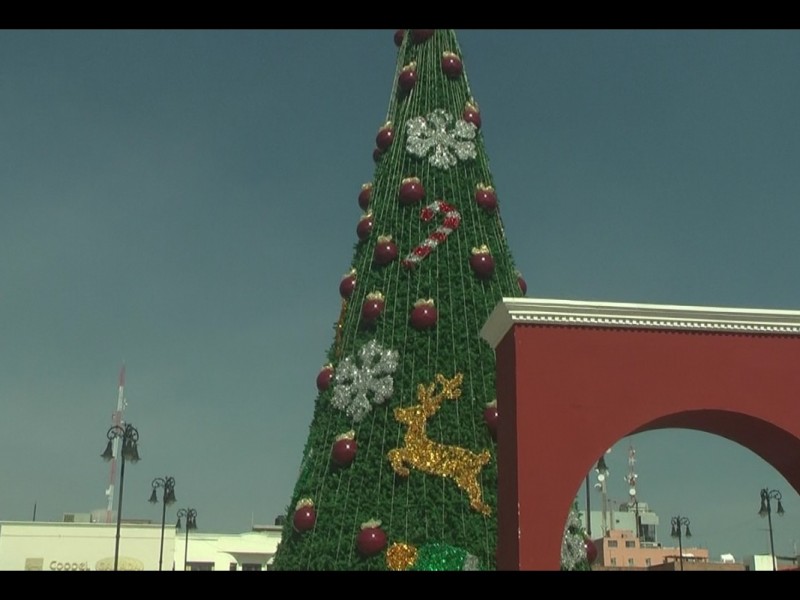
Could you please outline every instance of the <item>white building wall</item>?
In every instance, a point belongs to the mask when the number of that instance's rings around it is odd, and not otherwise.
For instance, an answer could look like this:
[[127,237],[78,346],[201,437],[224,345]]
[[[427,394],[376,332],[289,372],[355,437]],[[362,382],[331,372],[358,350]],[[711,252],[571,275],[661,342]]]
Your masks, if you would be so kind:
[[747,569],[753,571],[772,571],[774,568],[774,560],[771,554],[765,555],[748,555],[743,558],[743,561]]
[[[624,511],[608,511],[606,514],[606,528],[609,530],[621,530],[636,531],[636,521],[635,514]],[[592,539],[602,538],[604,536],[603,525],[603,516],[602,511],[597,511],[593,510],[590,512],[591,522],[591,531],[588,527],[586,514],[585,510],[580,510],[579,515],[582,525]]]
[[[28,523],[1,522],[0,527],[0,570],[113,570],[116,541],[116,525],[101,523],[58,523],[36,522]],[[161,525],[126,525],[121,528],[118,561],[118,570],[157,570],[161,538]],[[164,556],[173,556],[174,549],[165,536]]]
[[[116,539],[116,524],[96,523],[30,522],[0,522],[0,571],[33,570],[113,570]],[[219,534],[190,531],[187,539],[185,530],[176,532],[175,527],[167,526],[164,531],[162,570],[184,570],[186,555],[190,570],[204,568],[217,571],[242,570],[246,568],[265,570],[274,555],[281,537],[281,527],[272,526],[237,534]],[[161,524],[122,523],[120,534],[118,570],[159,570],[159,554],[161,546]]]
[[[239,534],[217,534],[189,532],[188,549],[186,545],[185,532],[177,534],[175,560],[176,570],[182,570],[187,563],[191,570],[209,569],[217,571],[226,571],[234,569],[231,565],[235,563],[237,570],[243,570],[244,565],[258,565],[260,570],[266,570],[280,542],[281,529],[277,527],[273,530],[248,532]],[[186,562],[183,561],[186,554]]]

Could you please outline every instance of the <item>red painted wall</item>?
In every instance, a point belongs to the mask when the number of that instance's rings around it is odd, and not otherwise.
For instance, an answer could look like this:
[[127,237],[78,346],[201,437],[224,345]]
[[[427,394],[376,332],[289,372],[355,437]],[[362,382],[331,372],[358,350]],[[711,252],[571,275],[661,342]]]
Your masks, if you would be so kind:
[[497,346],[498,456],[498,568],[502,570],[559,570],[562,533],[576,490],[598,458],[623,436],[661,428],[688,428],[721,435],[748,448],[774,467],[800,494],[800,361],[800,337],[643,329],[620,329],[516,324]]

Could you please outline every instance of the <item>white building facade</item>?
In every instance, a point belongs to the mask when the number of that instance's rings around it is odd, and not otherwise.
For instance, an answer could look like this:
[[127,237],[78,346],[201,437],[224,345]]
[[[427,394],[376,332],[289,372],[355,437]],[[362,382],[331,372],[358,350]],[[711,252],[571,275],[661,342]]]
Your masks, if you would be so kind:
[[116,554],[118,571],[216,570],[220,571],[267,570],[281,538],[281,526],[255,526],[252,531],[235,534],[201,533],[195,530],[180,531],[169,525],[163,529],[163,549],[161,524],[139,523],[121,523],[118,553],[117,551],[116,524],[81,522],[18,522],[0,521],[0,571],[34,570],[53,571],[113,571]]

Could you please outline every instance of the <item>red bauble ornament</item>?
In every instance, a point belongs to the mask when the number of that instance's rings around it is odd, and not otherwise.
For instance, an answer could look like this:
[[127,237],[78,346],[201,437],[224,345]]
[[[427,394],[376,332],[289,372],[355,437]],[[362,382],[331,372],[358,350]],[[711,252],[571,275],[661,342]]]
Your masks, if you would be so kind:
[[367,211],[369,207],[371,199],[372,187],[372,183],[364,183],[358,196],[358,204],[362,210]]
[[293,527],[299,532],[303,532],[311,530],[314,526],[316,521],[316,512],[313,503],[310,499],[306,498],[301,500],[297,503],[295,512],[293,516]]
[[354,460],[357,450],[357,444],[354,438],[354,431],[350,431],[338,436],[332,447],[331,454],[332,459],[335,464],[341,467],[349,466]]
[[399,202],[405,206],[417,203],[425,196],[425,189],[418,177],[410,177],[402,180],[398,195]]
[[394,42],[397,47],[401,47],[405,34],[405,30],[403,29],[397,29],[394,34]]
[[483,416],[485,422],[490,432],[493,439],[497,440],[497,429],[498,413],[496,400],[491,401],[493,402],[488,403],[484,411]]
[[382,157],[383,153],[379,148],[375,148],[373,151],[372,157],[374,162],[379,162]]
[[380,528],[381,522],[374,520],[362,524],[361,529],[357,537],[357,547],[359,551],[363,556],[368,557],[373,556],[381,552],[387,546],[387,537],[384,531]]
[[398,250],[396,245],[392,240],[391,236],[379,236],[378,241],[374,249],[373,256],[375,263],[382,266],[388,264],[397,258],[398,254]]
[[467,122],[472,123],[476,128],[480,129],[481,125],[481,119],[479,110],[477,104],[472,101],[468,101],[462,114],[462,119]]
[[410,32],[412,41],[416,44],[422,43],[428,39],[433,36],[435,29],[411,29]]
[[405,66],[404,66],[398,76],[398,85],[401,91],[407,93],[416,85],[417,81],[416,63],[413,62]]
[[448,78],[454,79],[461,76],[463,71],[463,66],[460,58],[454,52],[445,51],[442,56],[441,65],[442,70]]
[[376,136],[376,146],[381,152],[385,152],[389,148],[393,141],[394,137],[394,131],[391,122],[386,122],[379,130]]
[[497,202],[498,204],[496,193],[492,186],[481,184],[476,184],[475,201],[482,209],[488,212],[494,212],[497,208]]
[[340,296],[344,299],[350,299],[354,291],[356,283],[356,270],[353,269],[342,277],[339,287]]
[[527,292],[527,286],[526,282],[522,276],[518,274],[517,279],[518,284],[521,291],[524,296]]
[[361,217],[357,226],[357,232],[358,238],[362,241],[366,240],[370,235],[372,231],[374,223],[373,217],[371,212],[368,212]]
[[316,383],[317,387],[320,392],[325,391],[329,387],[334,375],[334,370],[332,364],[326,364],[319,373],[316,379]]
[[595,563],[598,557],[598,551],[596,546],[594,542],[588,536],[584,536],[584,540],[586,551],[586,556],[587,560],[590,565]]
[[436,324],[438,317],[438,313],[436,308],[432,299],[419,299],[415,304],[410,316],[410,322],[413,327],[418,330],[422,330],[432,328]]
[[494,260],[490,253],[488,248],[485,244],[477,248],[473,248],[471,257],[470,258],[470,266],[478,278],[483,279],[489,279],[493,274],[495,265],[494,264]]
[[362,318],[366,323],[371,324],[375,322],[381,314],[385,305],[385,301],[381,292],[370,292],[362,304],[361,314]]

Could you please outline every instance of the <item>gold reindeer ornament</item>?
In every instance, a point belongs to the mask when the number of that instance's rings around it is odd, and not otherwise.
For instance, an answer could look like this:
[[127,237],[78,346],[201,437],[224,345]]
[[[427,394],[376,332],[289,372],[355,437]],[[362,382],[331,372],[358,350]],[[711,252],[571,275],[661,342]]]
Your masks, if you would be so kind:
[[[407,426],[403,446],[389,451],[388,457],[393,469],[398,475],[406,476],[410,475],[409,466],[429,474],[453,479],[460,489],[467,493],[473,509],[485,515],[491,514],[491,507],[483,502],[481,487],[478,479],[481,469],[492,459],[487,449],[477,454],[466,448],[439,443],[429,438],[426,429],[428,420],[439,411],[443,400],[448,399],[456,400],[460,398],[463,374],[457,373],[451,380],[441,374],[437,374],[434,381],[427,386],[419,383],[417,393],[417,404],[405,407],[399,407],[394,410],[395,419]],[[440,391],[436,392],[436,384],[440,385]]]

